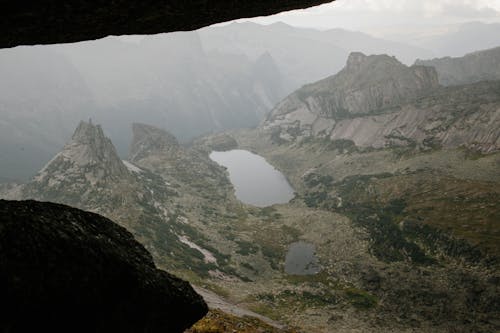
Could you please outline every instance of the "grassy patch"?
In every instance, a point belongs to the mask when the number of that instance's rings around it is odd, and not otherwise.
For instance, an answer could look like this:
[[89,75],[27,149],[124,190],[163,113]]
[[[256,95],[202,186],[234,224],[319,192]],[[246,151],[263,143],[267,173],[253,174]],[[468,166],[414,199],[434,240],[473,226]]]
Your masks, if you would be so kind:
[[374,296],[362,290],[354,288],[349,288],[345,290],[345,296],[351,305],[356,308],[360,310],[367,310],[376,307],[378,303],[378,299]]

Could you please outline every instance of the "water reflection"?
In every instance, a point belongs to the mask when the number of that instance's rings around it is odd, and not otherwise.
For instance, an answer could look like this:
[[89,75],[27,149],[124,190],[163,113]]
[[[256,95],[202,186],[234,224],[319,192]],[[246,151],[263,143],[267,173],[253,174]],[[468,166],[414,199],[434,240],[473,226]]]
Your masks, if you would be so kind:
[[229,150],[231,151],[219,152],[214,151],[210,154],[210,158],[219,164],[227,168],[229,173],[229,177],[235,189],[237,198],[242,202],[260,207],[268,206],[279,203],[286,203],[294,197],[294,192],[283,174],[274,168],[262,157],[245,150]]
[[321,269],[318,263],[318,260],[315,254],[315,245],[310,243],[300,241],[291,244],[287,253],[285,260],[285,273],[293,275],[312,275],[318,273]]

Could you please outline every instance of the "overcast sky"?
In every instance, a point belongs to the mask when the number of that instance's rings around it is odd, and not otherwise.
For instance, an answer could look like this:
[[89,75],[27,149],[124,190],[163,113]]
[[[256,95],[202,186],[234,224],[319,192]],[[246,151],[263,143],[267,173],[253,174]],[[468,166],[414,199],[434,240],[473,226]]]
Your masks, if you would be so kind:
[[254,18],[250,21],[265,24],[281,21],[296,26],[313,27],[323,29],[333,28],[337,27],[375,33],[396,26],[416,27],[421,26],[428,28],[432,26],[454,25],[454,24],[472,21],[491,22],[500,22],[500,0],[338,0],[328,4],[303,10],[292,11],[266,17]]

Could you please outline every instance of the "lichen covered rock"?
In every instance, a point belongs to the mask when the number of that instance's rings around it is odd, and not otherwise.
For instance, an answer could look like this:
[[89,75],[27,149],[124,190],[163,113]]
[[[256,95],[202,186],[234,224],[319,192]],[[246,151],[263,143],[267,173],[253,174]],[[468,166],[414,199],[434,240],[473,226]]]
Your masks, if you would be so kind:
[[151,255],[123,228],[102,216],[57,204],[32,201],[10,201],[0,200],[0,305],[4,309],[0,314],[0,332],[44,331],[63,332],[181,332],[202,317],[207,311],[206,304],[187,282],[155,267]]

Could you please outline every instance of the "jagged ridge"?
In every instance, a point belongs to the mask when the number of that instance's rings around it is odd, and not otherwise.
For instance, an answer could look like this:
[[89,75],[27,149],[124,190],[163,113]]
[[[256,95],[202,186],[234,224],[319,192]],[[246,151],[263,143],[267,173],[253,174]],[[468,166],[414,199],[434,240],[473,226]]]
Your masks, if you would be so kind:
[[500,149],[500,134],[498,130],[500,123],[500,95],[499,82],[482,82],[471,85],[443,88],[438,85],[436,72],[432,67],[418,66],[407,67],[395,59],[386,55],[366,56],[360,53],[352,53],[344,69],[336,75],[298,90],[276,106],[262,125],[263,129],[269,132],[275,141],[300,141],[309,137],[329,138],[331,140],[348,140],[361,147],[383,148],[393,146],[413,146],[427,149],[440,147],[453,148],[464,146],[484,152],[492,152]]

